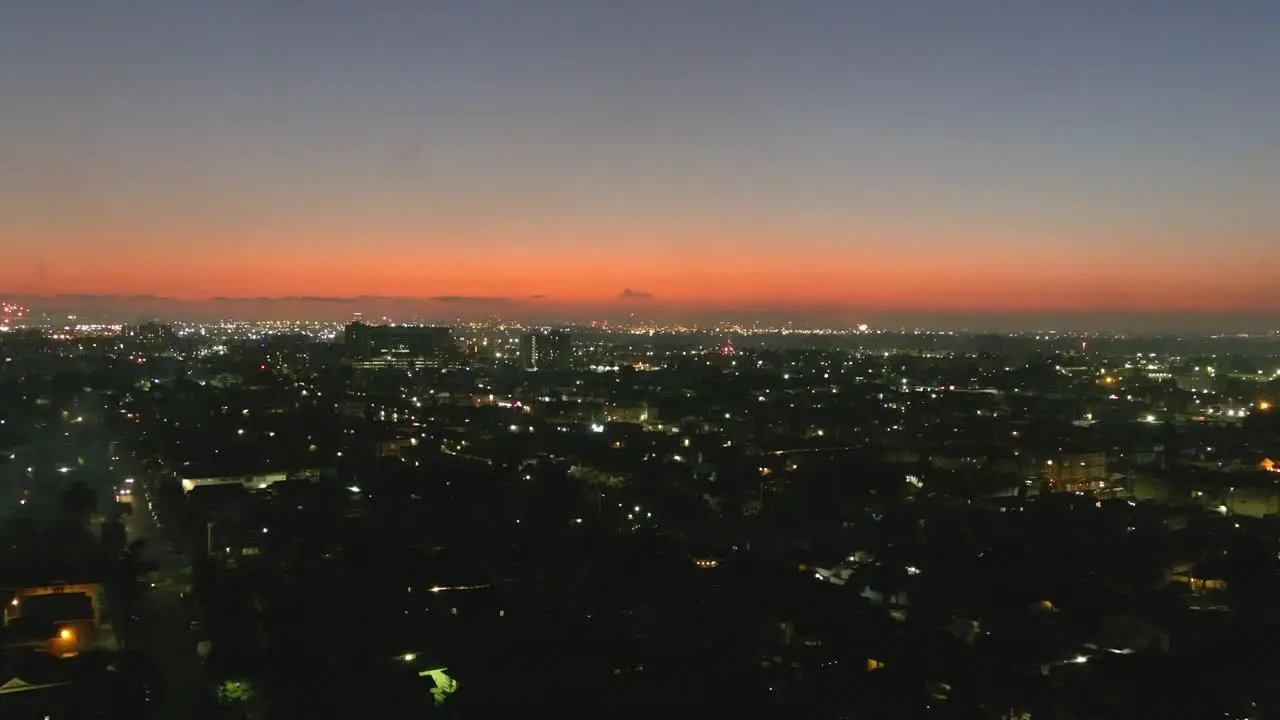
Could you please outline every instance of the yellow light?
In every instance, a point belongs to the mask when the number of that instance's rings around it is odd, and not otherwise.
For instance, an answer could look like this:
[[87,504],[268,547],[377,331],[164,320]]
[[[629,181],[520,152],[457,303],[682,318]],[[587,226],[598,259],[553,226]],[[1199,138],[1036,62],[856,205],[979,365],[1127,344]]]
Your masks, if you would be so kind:
[[1262,401],[1257,404],[1260,411],[1269,411],[1272,407],[1272,403],[1267,401]]
[[69,629],[64,628],[60,631],[59,635],[60,639],[66,641],[70,640],[74,638],[74,633]]

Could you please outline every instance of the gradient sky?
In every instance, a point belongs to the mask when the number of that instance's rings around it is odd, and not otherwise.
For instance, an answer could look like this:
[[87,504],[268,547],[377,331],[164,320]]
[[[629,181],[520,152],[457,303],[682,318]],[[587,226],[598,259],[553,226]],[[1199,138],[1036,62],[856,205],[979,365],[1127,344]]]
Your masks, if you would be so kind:
[[4,0],[0,10],[0,293],[144,294],[189,299],[217,296],[545,297],[555,307],[645,303],[666,308],[744,307],[994,311],[1280,310],[1280,1],[1266,0],[636,0]]

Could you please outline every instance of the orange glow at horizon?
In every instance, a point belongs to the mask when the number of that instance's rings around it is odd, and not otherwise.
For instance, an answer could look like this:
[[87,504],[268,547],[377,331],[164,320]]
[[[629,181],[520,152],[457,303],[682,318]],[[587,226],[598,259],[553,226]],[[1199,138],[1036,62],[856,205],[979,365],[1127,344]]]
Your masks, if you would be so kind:
[[738,306],[788,308],[827,306],[933,311],[1241,311],[1280,308],[1280,287],[1259,273],[1248,276],[1202,272],[1211,261],[1211,251],[1165,259],[1140,247],[1115,249],[1105,261],[1091,248],[1063,251],[1066,242],[1019,244],[1016,238],[953,232],[956,242],[940,247],[929,240],[941,231],[858,234],[888,239],[873,243],[834,240],[831,233],[809,234],[788,243],[773,242],[768,231],[735,235],[736,241],[700,240],[688,232],[663,235],[658,243],[635,232],[601,241],[573,233],[557,241],[523,240],[510,233],[482,234],[464,242],[396,236],[362,240],[339,235],[303,236],[309,239],[277,243],[258,235],[228,238],[214,232],[179,243],[109,237],[94,243],[49,243],[60,252],[40,255],[28,248],[0,269],[0,285],[13,294],[149,295],[193,301],[219,297],[455,297],[521,300],[537,298],[542,306],[570,308],[622,300],[681,310]]
[[[191,277],[184,266],[155,266],[156,274],[145,278],[133,273],[99,272],[34,287],[20,282],[9,282],[10,293],[40,295],[73,294],[118,295],[148,295],[192,301],[221,297],[344,297],[365,296],[419,298],[450,296],[514,300],[538,299],[547,305],[575,306],[627,299],[656,305],[690,307],[737,305],[787,307],[838,305],[891,309],[993,311],[1050,310],[1223,311],[1259,310],[1280,307],[1280,298],[1274,288],[1242,288],[1227,283],[1187,285],[1166,277],[1148,277],[1132,282],[1106,277],[1075,279],[1063,286],[1041,277],[1012,278],[995,273],[960,273],[944,268],[923,268],[913,271],[863,265],[842,272],[836,268],[814,271],[779,268],[741,268],[713,271],[632,265],[625,273],[607,265],[560,268],[534,265],[516,268],[460,266],[454,271],[427,271],[417,275],[394,266],[381,269],[339,263],[333,269],[318,265],[291,272],[268,266],[232,274]],[[621,298],[628,289],[637,297]]]

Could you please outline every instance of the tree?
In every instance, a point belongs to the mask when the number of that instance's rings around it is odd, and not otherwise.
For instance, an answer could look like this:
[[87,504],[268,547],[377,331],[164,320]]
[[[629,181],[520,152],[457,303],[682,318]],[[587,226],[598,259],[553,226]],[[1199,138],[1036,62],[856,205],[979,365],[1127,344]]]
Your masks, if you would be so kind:
[[98,493],[81,481],[74,481],[63,492],[60,498],[60,506],[63,513],[66,518],[87,524],[89,518],[98,508]]

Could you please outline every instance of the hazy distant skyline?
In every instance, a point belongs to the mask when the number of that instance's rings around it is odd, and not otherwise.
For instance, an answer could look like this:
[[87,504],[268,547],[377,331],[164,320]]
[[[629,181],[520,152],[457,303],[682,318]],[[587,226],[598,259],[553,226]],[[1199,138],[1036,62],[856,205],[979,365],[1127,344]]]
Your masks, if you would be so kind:
[[768,314],[802,321],[851,316],[1042,317],[1210,317],[1274,327],[1265,311],[1280,311],[1280,286],[1269,263],[1280,243],[1280,5],[1271,0],[1165,0],[1159,3],[882,0],[658,0],[614,4],[595,0],[226,0],[10,0],[0,10],[0,294],[166,296],[183,308],[219,308],[213,297],[432,297],[426,312],[488,312],[478,297],[514,315],[624,313],[631,304],[656,317]]
[[217,298],[194,300],[155,296],[76,295],[30,296],[0,295],[0,300],[14,300],[31,308],[33,319],[65,324],[72,315],[80,321],[126,323],[151,320],[172,321],[261,320],[344,322],[359,318],[372,323],[452,323],[495,319],[550,325],[604,321],[615,327],[633,322],[695,325],[706,328],[725,322],[772,327],[850,329],[864,323],[881,330],[909,329],[982,332],[1020,332],[1050,330],[1066,332],[1125,332],[1190,335],[1280,332],[1280,316],[1273,312],[1231,313],[1209,312],[1182,313],[1027,311],[1014,312],[904,311],[838,306],[791,307],[708,305],[696,308],[652,303],[643,299],[617,298],[607,303],[557,303],[548,298],[421,297],[295,297]]

